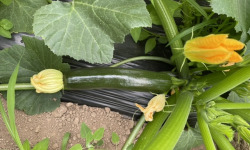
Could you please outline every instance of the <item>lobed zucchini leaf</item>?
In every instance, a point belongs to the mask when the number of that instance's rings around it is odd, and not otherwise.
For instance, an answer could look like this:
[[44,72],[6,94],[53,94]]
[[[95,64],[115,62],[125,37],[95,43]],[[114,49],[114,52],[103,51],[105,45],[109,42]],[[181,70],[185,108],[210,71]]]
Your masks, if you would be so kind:
[[26,114],[30,115],[39,114],[45,112],[50,112],[60,106],[60,99],[62,96],[61,92],[59,92],[51,94],[46,94],[36,93],[35,90],[30,90],[28,91],[16,91],[16,108],[20,110],[23,110]]
[[91,63],[110,63],[113,56],[114,43],[120,43],[124,41],[125,35],[129,34],[130,30],[137,27],[151,27],[151,20],[144,1],[142,0],[100,0],[102,1],[94,0],[73,0],[72,2],[68,3],[57,1],[53,1],[52,4],[41,7],[34,15],[34,19],[33,28],[35,35],[40,36],[45,40],[45,44],[56,54],[60,56],[64,55],[68,55],[78,60],[82,59]]
[[202,144],[203,144],[203,142],[202,137],[198,128],[192,128],[190,126],[188,130],[183,130],[183,132],[179,140],[174,149],[175,150],[189,150]]
[[238,1],[232,0],[211,0],[211,6],[213,10],[213,12],[220,14],[224,14],[235,19],[238,23],[235,27],[236,31],[241,31],[244,33],[242,34],[247,34],[250,28],[250,11],[248,10],[250,6],[250,1],[248,0],[236,0]]
[[[24,40],[25,47],[17,45],[0,51],[0,82],[6,84],[12,72],[22,56],[22,59],[20,63],[19,72],[17,80],[18,83],[25,82],[29,82],[31,76],[41,71],[41,70],[51,68],[61,70],[63,73],[69,69],[69,65],[62,63],[62,58],[52,53],[47,46],[44,45],[44,42],[38,39],[29,37],[23,37],[23,42]],[[22,110],[26,113],[32,115],[51,111],[58,107],[60,103],[60,99],[62,95],[60,92],[53,94],[38,94],[34,90],[30,91],[16,91],[16,108]]]
[[[8,6],[4,5],[5,4],[0,3],[0,20],[5,18],[6,19],[10,20],[12,22],[14,26],[11,31],[12,32],[22,32],[33,33],[32,27],[33,19],[33,15],[37,9],[41,8],[40,7],[48,4],[47,0],[13,0],[11,3],[11,0],[4,0],[4,1],[9,2],[10,2]],[[3,0],[1,0],[2,1],[3,3]]]

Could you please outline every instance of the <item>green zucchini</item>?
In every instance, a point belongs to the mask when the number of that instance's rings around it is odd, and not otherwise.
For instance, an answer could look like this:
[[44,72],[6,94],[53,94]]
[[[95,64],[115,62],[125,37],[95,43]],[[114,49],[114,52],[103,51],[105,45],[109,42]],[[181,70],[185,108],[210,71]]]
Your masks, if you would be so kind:
[[70,72],[64,74],[64,90],[72,90],[95,89],[113,89],[128,90],[148,92],[161,93],[169,91],[172,85],[172,80],[173,76],[169,73],[165,72],[157,72],[142,70],[135,69],[115,68],[108,67],[104,68],[96,68],[76,69],[70,70]]

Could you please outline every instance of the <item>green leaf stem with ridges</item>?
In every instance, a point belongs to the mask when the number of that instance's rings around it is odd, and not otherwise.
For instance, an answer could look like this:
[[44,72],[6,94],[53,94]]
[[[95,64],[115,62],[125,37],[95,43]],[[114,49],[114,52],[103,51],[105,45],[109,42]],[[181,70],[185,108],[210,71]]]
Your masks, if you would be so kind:
[[141,129],[144,123],[145,123],[145,118],[143,114],[140,118],[140,119],[137,124],[134,128],[132,132],[123,146],[122,150],[127,150],[128,147],[132,144],[133,144],[133,142],[137,135]]
[[[250,122],[250,109],[227,109],[223,110],[234,115],[238,115],[242,117],[245,121]],[[232,104],[234,103],[226,99],[219,97],[221,98],[217,101],[214,102],[219,103],[228,103]]]
[[115,64],[114,64],[109,67],[117,67],[123,64],[134,61],[143,60],[150,60],[159,61],[172,65],[173,63],[168,59],[162,57],[152,56],[137,56],[139,57],[135,57],[127,59]]
[[176,105],[168,119],[163,126],[156,137],[150,142],[150,145],[147,145],[146,150],[158,149],[171,150],[174,148],[180,137],[187,121],[189,113],[190,113],[192,103],[193,99],[193,93],[189,92],[183,92],[179,94],[176,101],[177,101]]
[[[179,34],[178,31],[176,24],[173,17],[170,12],[169,8],[167,8],[167,6],[163,4],[163,0],[152,0],[152,2],[158,15],[160,19],[166,35],[168,41],[171,41],[175,36]],[[180,39],[175,41],[169,46],[171,46],[171,50],[173,54],[173,56],[176,56],[174,60],[178,71],[183,78],[188,78],[189,74],[188,72],[189,72],[188,66],[185,60],[185,56],[183,54],[183,44],[181,40],[182,39]]]
[[[133,148],[133,150],[144,150],[146,147],[152,140],[155,137],[162,126],[162,125],[169,115],[171,113],[167,111],[173,110],[172,109],[172,107],[167,107],[167,105],[164,109],[164,111],[159,112],[155,114],[154,115],[154,119],[153,121],[148,123],[144,129],[142,133],[136,143]],[[167,104],[170,105],[174,104],[176,101],[176,95],[172,95],[171,97],[167,99]]]
[[225,110],[230,109],[250,109],[250,103],[216,103],[214,106],[219,109]]
[[235,149],[226,137],[220,133],[210,128],[210,131],[213,139],[219,148],[219,149],[224,150],[235,150]]
[[230,90],[244,82],[250,79],[250,67],[248,66],[246,67],[244,67],[238,70],[221,81],[205,92],[200,95],[196,98],[197,100],[197,104],[201,104],[201,105],[206,103],[218,97],[224,93]]
[[198,106],[197,111],[197,117],[198,123],[200,130],[203,140],[204,144],[206,148],[206,149],[211,150],[216,150],[211,134],[209,129],[208,125],[204,119],[202,113],[205,113],[203,109],[202,110],[202,106]]
[[[29,83],[17,83],[14,88],[16,90],[34,90],[35,89],[34,86]],[[8,84],[0,84],[0,91],[7,91],[8,88]]]

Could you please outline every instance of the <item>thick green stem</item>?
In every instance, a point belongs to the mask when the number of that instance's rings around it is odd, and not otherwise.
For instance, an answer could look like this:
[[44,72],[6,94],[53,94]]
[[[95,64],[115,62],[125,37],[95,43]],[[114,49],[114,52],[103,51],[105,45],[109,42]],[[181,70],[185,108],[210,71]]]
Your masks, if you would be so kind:
[[216,102],[215,107],[223,110],[232,109],[250,109],[250,103],[217,103]]
[[250,79],[250,67],[248,66],[249,67],[244,67],[240,69],[232,74],[228,76],[223,80],[218,83],[208,90],[197,97],[197,104],[201,104],[202,105],[218,97],[224,93],[232,89],[242,83]]
[[[163,4],[163,1],[165,0],[152,0],[153,3],[156,11],[160,19],[168,40],[169,41],[171,41],[175,36],[179,34],[178,31],[176,24],[172,15],[170,12],[169,8],[166,7],[171,7]],[[174,41],[171,45],[170,44],[173,55],[174,56],[178,56],[173,58],[176,58],[174,59],[177,69],[182,77],[184,78],[188,78],[189,76],[189,71],[188,66],[185,60],[185,58],[183,54],[183,44],[181,40],[182,39]]]
[[[144,129],[142,133],[136,143],[134,147],[133,146],[133,150],[144,150],[147,146],[157,134],[165,120],[166,120],[170,113],[166,111],[168,111],[173,108],[168,107],[164,108],[164,111],[159,112],[155,114],[154,115],[154,119],[153,121],[148,123]],[[176,102],[176,96],[174,95],[172,95],[167,101],[170,106]]]
[[235,150],[235,149],[226,137],[220,133],[214,130],[215,129],[210,129],[211,134],[213,138],[213,139],[219,148],[221,150]]
[[160,57],[152,56],[140,56],[138,57],[130,58],[115,64],[114,64],[109,67],[117,67],[123,64],[134,61],[143,60],[150,60],[159,61],[172,65],[172,62],[168,59]]
[[[226,109],[225,111],[234,115],[238,115],[242,117],[245,121],[250,122],[250,109]],[[234,103],[226,99],[222,98],[219,98],[221,99],[215,102],[218,103],[227,103],[234,104]]]
[[198,123],[200,130],[203,140],[205,146],[207,150],[216,150],[211,134],[207,123],[206,122],[203,118],[202,116],[203,110],[202,108],[196,108],[198,109],[197,112],[197,117]]
[[142,115],[136,126],[134,128],[132,132],[128,138],[126,142],[123,146],[122,150],[127,150],[128,146],[132,144],[138,133],[142,127],[145,122],[145,118],[144,115]]
[[[16,83],[15,88],[15,90],[31,90],[35,89],[34,86],[29,83]],[[8,87],[8,84],[0,84],[0,91],[7,91]]]
[[177,102],[175,107],[173,111],[167,120],[164,125],[161,129],[158,134],[150,143],[150,145],[147,145],[146,150],[154,150],[152,149],[159,150],[163,149],[166,150],[173,150],[180,137],[182,133],[184,128],[187,121],[188,116],[190,112],[193,99],[193,93],[189,92],[182,92],[177,98]]
[[196,80],[193,81],[196,82],[202,82],[206,83],[207,86],[215,86],[213,85],[217,84],[228,76],[239,70],[239,68],[231,70],[229,72],[225,72],[219,71],[214,72],[207,75],[201,76],[201,77],[196,79]]

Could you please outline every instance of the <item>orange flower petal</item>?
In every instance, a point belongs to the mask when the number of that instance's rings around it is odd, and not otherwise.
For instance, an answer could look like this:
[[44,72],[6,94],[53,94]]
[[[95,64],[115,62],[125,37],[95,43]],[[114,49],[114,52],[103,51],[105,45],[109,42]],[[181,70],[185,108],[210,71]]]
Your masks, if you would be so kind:
[[135,105],[137,105],[135,106],[139,108],[141,112],[144,112],[145,110],[142,106],[136,103]]
[[223,41],[225,41],[228,36],[227,34],[220,34],[216,35],[212,34],[204,37],[198,37],[191,40],[187,41],[184,47],[185,52],[186,51],[193,50],[194,48],[205,49],[212,49],[220,46]]
[[195,49],[188,51],[184,51],[185,56],[190,60],[192,61],[199,62],[203,62],[209,64],[218,64],[223,63],[228,60],[231,55],[231,53],[229,51],[222,47],[217,47],[219,48],[211,49]]
[[235,63],[243,61],[243,59],[238,53],[233,51],[231,55],[228,60],[230,62],[235,62]]
[[221,47],[222,45],[224,47],[230,51],[239,50],[243,49],[245,45],[241,42],[234,39],[227,39],[221,43]]

